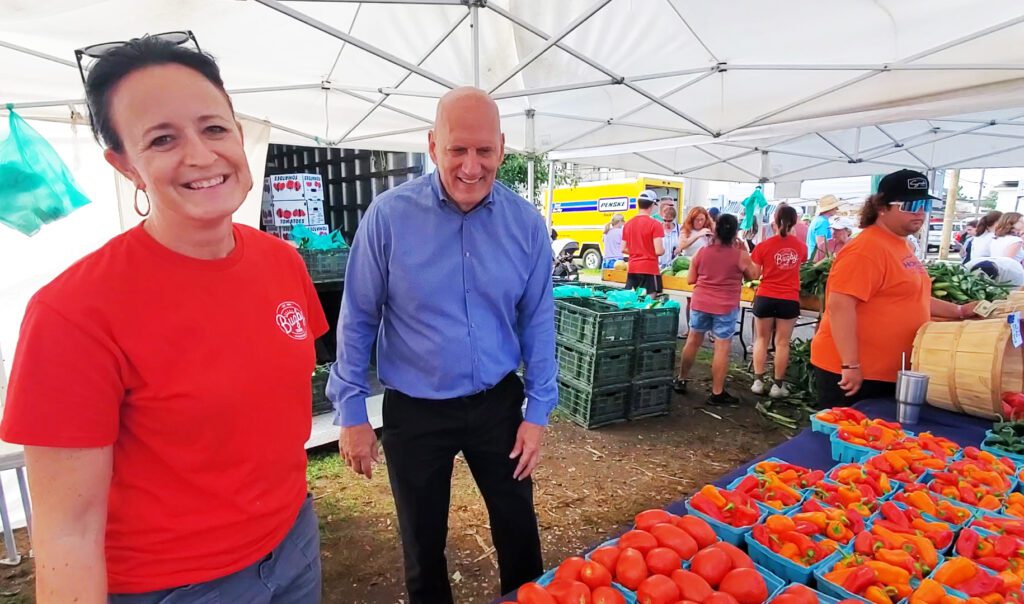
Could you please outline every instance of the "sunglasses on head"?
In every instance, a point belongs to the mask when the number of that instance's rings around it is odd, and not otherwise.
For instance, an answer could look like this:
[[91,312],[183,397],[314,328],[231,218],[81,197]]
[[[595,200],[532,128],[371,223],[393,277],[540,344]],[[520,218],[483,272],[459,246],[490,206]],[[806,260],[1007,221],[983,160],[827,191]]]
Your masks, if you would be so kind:
[[932,211],[933,203],[934,200],[930,199],[913,200],[909,201],[896,201],[889,204],[890,208],[896,209],[902,212],[911,213],[916,213],[923,212],[927,213]]
[[[130,41],[114,41],[90,45],[74,51],[83,85],[87,82],[83,65],[83,56],[98,60],[113,50],[126,46]],[[197,50],[202,52],[192,31],[185,30],[160,33],[149,36],[178,46],[185,44],[191,39]]]

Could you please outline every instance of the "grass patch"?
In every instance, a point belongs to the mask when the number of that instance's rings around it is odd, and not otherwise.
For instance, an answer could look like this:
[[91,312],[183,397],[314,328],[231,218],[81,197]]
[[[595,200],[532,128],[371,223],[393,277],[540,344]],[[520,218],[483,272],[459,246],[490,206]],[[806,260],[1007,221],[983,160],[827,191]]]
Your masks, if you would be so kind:
[[591,269],[583,268],[579,270],[579,275],[592,276],[601,276],[602,272],[602,269]]
[[308,460],[307,471],[307,481],[311,482],[324,478],[333,477],[337,477],[342,470],[346,467],[339,453],[335,451],[327,453],[318,453],[310,456]]

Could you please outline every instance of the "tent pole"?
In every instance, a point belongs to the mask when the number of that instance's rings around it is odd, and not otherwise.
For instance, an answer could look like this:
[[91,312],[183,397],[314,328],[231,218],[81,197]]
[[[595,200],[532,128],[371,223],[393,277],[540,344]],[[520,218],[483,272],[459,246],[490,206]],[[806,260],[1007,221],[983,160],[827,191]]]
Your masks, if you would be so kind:
[[975,214],[980,215],[980,210],[982,197],[985,178],[985,169],[982,169],[980,178],[978,194],[976,202],[976,209]]
[[419,67],[325,23],[292,8],[277,0],[254,0],[271,9],[281,13],[320,31],[363,50],[391,63],[436,83],[449,88],[454,88],[455,84],[429,71]]
[[[956,205],[958,197],[959,180],[960,170],[955,168],[952,172],[951,183],[948,189],[940,242],[939,257],[940,260],[947,260],[949,255],[949,248],[951,241],[952,225],[956,212]],[[925,231],[927,232],[930,225],[926,225]]]
[[73,61],[68,60],[20,46],[0,40],[0,47],[4,47],[14,51],[33,56],[38,58],[57,63],[73,68],[77,68],[77,63]]
[[469,8],[471,19],[472,45],[473,69],[474,86],[480,88],[480,45],[478,4],[472,3]]
[[553,160],[548,162],[548,181],[547,186],[546,209],[545,213],[546,217],[546,226],[549,234],[551,230],[553,217],[553,195],[555,171],[555,163]]
[[535,153],[536,149],[535,142],[535,117],[536,111],[532,108],[525,111],[526,120],[525,129],[525,138],[527,157],[527,198],[531,203],[535,204],[537,200],[535,194]]
[[666,171],[666,175],[670,175],[674,174],[673,168],[655,160],[639,152],[635,152],[634,155],[651,163],[658,166]]

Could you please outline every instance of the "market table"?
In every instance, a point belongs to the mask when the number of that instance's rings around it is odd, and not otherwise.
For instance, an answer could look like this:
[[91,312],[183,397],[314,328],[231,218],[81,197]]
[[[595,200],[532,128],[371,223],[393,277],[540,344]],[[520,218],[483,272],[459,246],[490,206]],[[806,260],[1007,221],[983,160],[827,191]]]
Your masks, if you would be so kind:
[[[774,457],[813,469],[828,470],[837,463],[831,456],[831,445],[827,435],[814,432],[809,427],[792,438],[743,464],[713,482],[715,486],[724,487],[743,474],[753,465],[767,458]],[[915,432],[929,431],[936,435],[948,438],[963,446],[977,445],[983,440],[985,433],[991,426],[991,421],[947,411],[926,405],[921,411],[919,423],[906,427]],[[871,418],[879,418],[892,421],[896,420],[896,402],[891,399],[872,399],[857,403],[853,406]],[[667,511],[680,515],[686,514],[685,497],[664,506]],[[619,531],[602,539],[586,551],[629,530],[632,526],[626,526]],[[514,602],[515,598],[510,595],[499,599],[494,602]],[[548,560],[549,568],[555,565],[560,561]]]

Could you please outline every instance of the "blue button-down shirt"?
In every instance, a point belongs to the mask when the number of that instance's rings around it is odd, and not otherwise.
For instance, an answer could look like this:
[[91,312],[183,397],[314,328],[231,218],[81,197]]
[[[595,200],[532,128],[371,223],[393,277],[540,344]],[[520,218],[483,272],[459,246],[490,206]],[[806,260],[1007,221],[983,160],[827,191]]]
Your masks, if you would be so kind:
[[447,199],[436,171],[383,193],[376,198],[361,221],[350,252],[339,321],[337,359],[331,371],[326,392],[335,405],[335,425],[350,426],[366,422],[370,349],[379,333],[377,364],[381,384],[413,397],[437,400],[470,395],[495,386],[503,377],[525,363],[526,421],[544,426],[557,400],[551,245],[545,222],[531,204],[497,182],[488,198],[467,214]]

